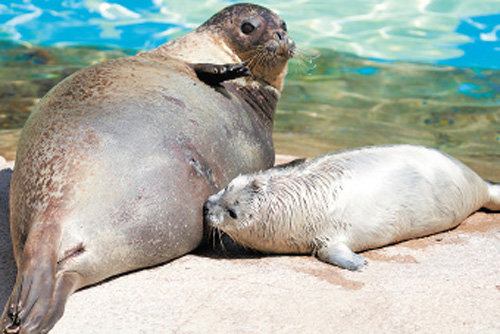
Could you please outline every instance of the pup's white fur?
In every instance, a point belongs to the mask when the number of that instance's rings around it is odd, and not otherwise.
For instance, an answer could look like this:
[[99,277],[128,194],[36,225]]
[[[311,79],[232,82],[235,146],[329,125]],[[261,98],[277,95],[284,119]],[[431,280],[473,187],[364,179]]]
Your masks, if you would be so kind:
[[420,146],[406,145],[365,147],[364,148],[339,152],[305,162],[296,166],[276,168],[254,174],[242,175],[236,178],[224,189],[206,200],[206,220],[212,226],[225,232],[236,241],[250,248],[272,253],[316,253],[320,259],[352,270],[361,270],[367,261],[355,252],[382,246],[403,240],[427,235],[446,230],[457,225],[473,212],[483,206],[493,210],[500,210],[500,185],[488,184],[461,162],[436,150]]

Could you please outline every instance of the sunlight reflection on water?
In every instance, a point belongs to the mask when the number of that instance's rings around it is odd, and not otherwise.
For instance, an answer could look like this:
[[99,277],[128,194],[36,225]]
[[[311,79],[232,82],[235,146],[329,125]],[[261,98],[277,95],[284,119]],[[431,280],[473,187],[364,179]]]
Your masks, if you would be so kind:
[[[292,62],[276,116],[275,139],[277,152],[311,157],[342,148],[376,144],[405,143],[422,144],[438,148],[462,160],[487,178],[500,181],[500,58],[500,2],[496,0],[467,1],[443,0],[387,0],[376,2],[362,0],[332,1],[293,0],[279,3],[265,0],[258,2],[275,10],[287,20],[290,33],[300,46],[302,56]],[[232,1],[213,0],[200,4],[191,0],[138,2],[134,1],[68,0],[59,2],[40,0],[11,0],[0,5],[0,58],[0,154],[12,159],[22,125],[38,100],[59,81],[79,68],[111,58],[134,54],[138,49],[151,48],[183,34]],[[441,64],[458,65],[462,68],[446,67]],[[46,46],[33,47],[25,42]]]

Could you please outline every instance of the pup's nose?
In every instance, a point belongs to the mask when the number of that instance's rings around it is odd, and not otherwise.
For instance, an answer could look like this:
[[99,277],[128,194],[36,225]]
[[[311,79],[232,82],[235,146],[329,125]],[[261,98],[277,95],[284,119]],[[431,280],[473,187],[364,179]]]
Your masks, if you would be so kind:
[[212,209],[213,205],[213,202],[209,199],[211,198],[207,199],[203,206],[203,213],[204,217],[205,215],[206,217],[209,212],[211,207]]
[[211,195],[205,202],[203,206],[203,214],[206,215],[207,215],[212,208],[216,205],[216,195]]

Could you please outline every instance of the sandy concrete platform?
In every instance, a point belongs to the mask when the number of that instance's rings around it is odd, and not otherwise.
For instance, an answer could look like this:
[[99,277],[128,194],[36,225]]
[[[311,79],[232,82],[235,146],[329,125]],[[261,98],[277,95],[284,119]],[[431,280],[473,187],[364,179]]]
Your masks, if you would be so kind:
[[[479,212],[473,215],[457,228],[451,231],[362,253],[370,261],[364,272],[351,272],[326,264],[307,256],[218,256],[213,252],[206,250],[187,255],[163,265],[121,276],[78,292],[69,298],[65,314],[51,333],[205,333],[317,333],[496,333],[500,332],[500,214]],[[5,305],[15,280],[16,269],[12,254],[7,217],[7,186],[11,174],[4,161],[0,161],[0,304]]]

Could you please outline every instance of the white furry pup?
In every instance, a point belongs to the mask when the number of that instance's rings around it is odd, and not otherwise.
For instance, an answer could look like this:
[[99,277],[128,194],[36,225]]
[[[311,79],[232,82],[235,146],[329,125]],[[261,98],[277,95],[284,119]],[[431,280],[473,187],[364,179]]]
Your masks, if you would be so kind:
[[457,225],[481,206],[493,210],[500,210],[500,185],[485,182],[475,173],[461,162],[434,149],[411,145],[369,147],[338,152],[308,161],[303,161],[277,167],[258,173],[238,176],[224,189],[208,198],[204,208],[206,221],[209,225],[226,233],[235,241],[247,247],[266,252],[279,253],[314,253],[322,260],[352,270],[361,270],[367,261],[355,252],[386,245],[407,239],[428,235],[449,229]]

